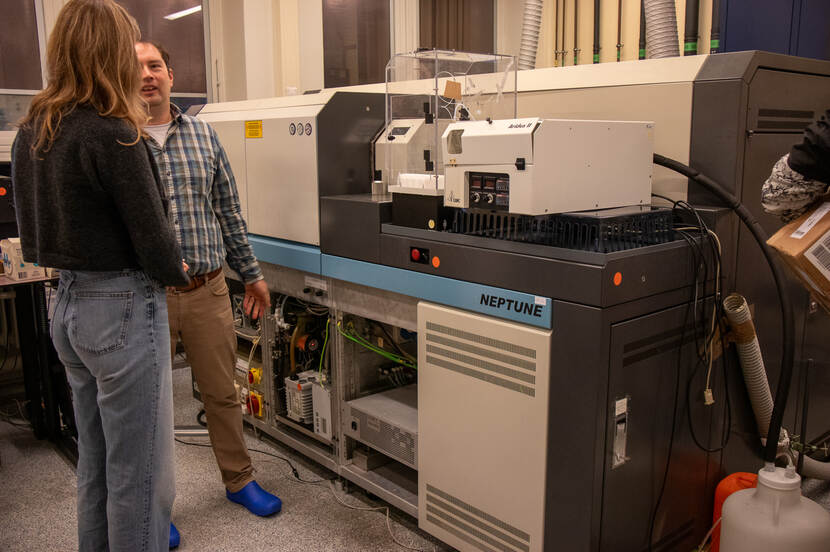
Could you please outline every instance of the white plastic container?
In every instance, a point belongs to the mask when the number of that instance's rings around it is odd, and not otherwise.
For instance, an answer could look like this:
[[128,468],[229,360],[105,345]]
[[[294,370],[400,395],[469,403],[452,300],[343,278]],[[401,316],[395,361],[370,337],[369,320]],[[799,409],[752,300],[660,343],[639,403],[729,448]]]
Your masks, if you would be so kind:
[[729,496],[723,506],[722,524],[720,547],[721,552],[830,552],[830,514],[818,504],[802,496],[800,489],[801,479],[793,468],[774,468],[774,471],[764,468],[759,471],[757,488],[738,491]]

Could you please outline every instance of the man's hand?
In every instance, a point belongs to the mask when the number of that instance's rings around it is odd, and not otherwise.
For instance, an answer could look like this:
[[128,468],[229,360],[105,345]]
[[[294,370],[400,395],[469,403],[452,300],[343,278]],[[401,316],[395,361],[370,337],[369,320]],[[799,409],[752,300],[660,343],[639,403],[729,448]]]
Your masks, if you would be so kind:
[[265,313],[267,308],[270,307],[270,294],[265,280],[259,280],[253,283],[245,285],[245,296],[243,302],[244,313],[253,319],[257,319]]

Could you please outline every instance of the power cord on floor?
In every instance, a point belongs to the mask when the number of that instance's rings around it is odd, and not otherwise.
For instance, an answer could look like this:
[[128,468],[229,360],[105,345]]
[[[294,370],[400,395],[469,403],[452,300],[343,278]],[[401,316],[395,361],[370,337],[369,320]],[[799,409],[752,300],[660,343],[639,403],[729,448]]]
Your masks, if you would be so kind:
[[[305,480],[300,477],[299,472],[292,462],[288,458],[266,451],[258,449],[247,449],[251,452],[259,453],[279,459],[287,463],[291,470],[294,477],[298,482],[306,484],[316,484],[323,483],[337,478],[323,478],[316,480]],[[212,448],[212,445],[185,441],[178,438],[174,438],[176,442],[186,445],[205,448]]]
[[0,420],[16,428],[23,429],[27,429],[31,427],[31,424],[23,409],[24,404],[25,403],[19,400],[15,400],[17,413],[17,417],[13,412],[11,413],[7,411],[0,411]]
[[[392,530],[390,518],[391,514],[391,510],[389,506],[372,507],[363,507],[351,505],[342,500],[335,492],[333,481],[338,478],[323,478],[316,480],[306,480],[301,478],[297,469],[289,459],[283,456],[259,449],[248,449],[250,452],[254,452],[279,459],[288,464],[296,481],[303,484],[311,484],[318,485],[326,482],[336,501],[343,506],[354,510],[367,511],[386,511],[386,526],[392,540],[400,547],[417,552],[435,552],[434,548],[431,550],[412,547],[399,541]],[[176,442],[186,445],[205,448],[213,448],[208,444],[197,443],[185,441],[178,438],[174,438]]]
[[429,550],[419,548],[410,546],[403,543],[395,536],[392,530],[390,518],[390,514],[391,510],[389,506],[369,507],[351,505],[347,503],[338,496],[334,488],[334,484],[330,481],[328,486],[333,496],[338,503],[347,508],[359,511],[381,511],[385,510],[386,523],[387,529],[393,541],[399,546],[408,550],[419,552],[435,552],[435,549]]

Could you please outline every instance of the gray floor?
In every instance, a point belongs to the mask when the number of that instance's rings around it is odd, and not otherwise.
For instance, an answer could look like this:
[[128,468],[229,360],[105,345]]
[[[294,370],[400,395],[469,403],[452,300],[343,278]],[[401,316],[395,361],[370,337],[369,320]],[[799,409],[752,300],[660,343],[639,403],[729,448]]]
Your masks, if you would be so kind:
[[[211,450],[176,443],[177,481],[173,520],[183,535],[180,551],[237,551],[268,550],[312,552],[319,551],[381,551],[406,550],[392,541],[387,530],[385,513],[350,510],[337,503],[328,484],[307,485],[296,482],[285,462],[252,451],[257,481],[266,489],[281,497],[284,511],[272,518],[257,518],[242,507],[227,500]],[[30,431],[0,422],[0,551],[18,551],[38,549],[68,551],[77,549],[75,518],[75,476],[73,467],[64,460],[49,443],[36,440]],[[190,394],[190,370],[185,368],[174,370],[175,421],[179,425],[193,425],[200,405]],[[399,541],[423,550],[451,550],[418,530],[414,519],[393,510],[391,526]],[[333,476],[330,472],[273,443],[259,441],[250,432],[247,437],[249,447],[289,457],[297,467],[303,479],[310,480]],[[360,507],[383,506],[357,491],[349,495],[339,495],[346,502]],[[207,443],[207,438],[190,438],[194,442]]]
[[[258,483],[279,495],[284,503],[283,511],[273,518],[257,518],[241,507],[227,501],[211,451],[205,448],[176,444],[177,490],[173,519],[182,534],[181,551],[237,551],[268,550],[312,552],[321,551],[380,551],[405,550],[393,543],[387,531],[383,513],[350,510],[338,504],[327,484],[309,485],[297,484],[285,462],[252,451]],[[75,477],[73,467],[63,459],[49,442],[35,440],[30,429],[14,427],[0,421],[0,551],[20,551],[38,549],[69,551],[78,549],[75,531]],[[190,394],[190,370],[185,368],[174,370],[175,417],[177,425],[193,425],[200,405]],[[422,550],[451,550],[417,530],[415,520],[393,510],[391,526],[399,541]],[[310,480],[333,475],[283,447],[257,440],[250,432],[247,437],[249,447],[289,457],[298,468],[303,479]],[[805,481],[804,493],[830,510],[830,481]],[[341,498],[359,507],[383,506],[357,491]],[[205,438],[192,438],[193,442],[207,443]]]

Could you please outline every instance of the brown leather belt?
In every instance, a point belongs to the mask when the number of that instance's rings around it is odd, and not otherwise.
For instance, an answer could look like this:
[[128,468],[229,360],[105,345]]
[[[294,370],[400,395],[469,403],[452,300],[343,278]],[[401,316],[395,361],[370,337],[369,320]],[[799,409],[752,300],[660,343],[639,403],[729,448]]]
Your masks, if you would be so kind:
[[194,290],[204,285],[209,280],[214,278],[222,273],[222,267],[205,274],[190,276],[190,282],[187,286],[171,288],[175,291],[180,293]]

